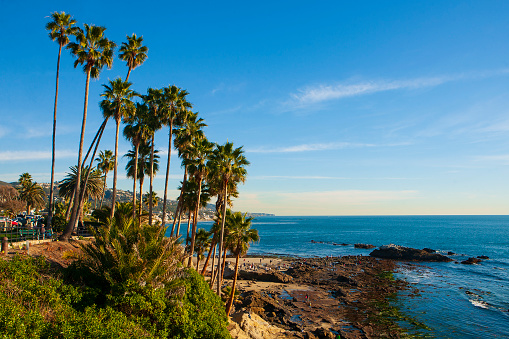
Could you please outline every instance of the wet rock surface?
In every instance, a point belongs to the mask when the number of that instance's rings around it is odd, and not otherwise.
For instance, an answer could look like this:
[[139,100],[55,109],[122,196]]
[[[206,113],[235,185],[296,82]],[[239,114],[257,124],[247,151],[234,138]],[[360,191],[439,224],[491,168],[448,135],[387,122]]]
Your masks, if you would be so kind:
[[354,248],[365,249],[371,249],[376,248],[376,246],[371,244],[367,244],[357,243],[358,244],[354,244]]
[[[378,338],[382,337],[397,338],[401,337],[401,331],[394,321],[381,320],[379,316],[382,312],[383,305],[387,303],[387,298],[407,286],[405,282],[391,278],[396,265],[393,261],[364,256],[346,256],[342,257],[318,258],[294,260],[284,274],[292,278],[291,284],[274,284],[264,289],[259,290],[241,291],[241,296],[236,306],[236,311],[257,315],[269,323],[284,329],[287,338]],[[261,271],[259,276],[265,279],[266,273]],[[249,275],[250,279],[255,275]]]
[[461,260],[461,264],[466,264],[470,265],[477,264],[481,262],[482,262],[482,260],[478,258],[471,257],[466,260],[462,261]]
[[440,262],[449,262],[453,260],[446,256],[440,254],[433,250],[426,248],[422,250],[418,249],[400,246],[392,245],[386,245],[374,250],[370,254],[372,257],[388,259],[406,261],[417,261]]

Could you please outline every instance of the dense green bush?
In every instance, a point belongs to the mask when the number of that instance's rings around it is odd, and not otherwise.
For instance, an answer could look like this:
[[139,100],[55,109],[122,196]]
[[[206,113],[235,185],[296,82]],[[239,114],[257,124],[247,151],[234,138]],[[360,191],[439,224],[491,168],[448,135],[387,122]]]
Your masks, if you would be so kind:
[[79,289],[73,286],[65,284],[58,276],[57,272],[50,271],[49,266],[43,258],[33,259],[34,258],[16,256],[10,261],[0,260],[0,325],[0,333],[6,338],[130,338],[134,337],[145,338],[152,337],[145,329],[122,313],[115,310],[110,307],[100,308],[93,306],[86,306],[83,310],[79,310],[79,305],[83,305],[83,299],[94,292],[85,287]]
[[104,291],[90,283],[94,281],[92,272],[88,271],[89,277],[80,277],[80,287],[67,283],[63,277],[82,273],[87,271],[73,266],[63,272],[50,269],[49,264],[41,257],[36,259],[28,257],[17,256],[9,261],[0,260],[0,306],[0,333],[8,338],[177,338],[182,339],[201,338],[205,339],[230,338],[223,304],[200,275],[192,269],[181,269],[177,278],[156,288],[149,284],[144,285],[133,279],[111,284]]

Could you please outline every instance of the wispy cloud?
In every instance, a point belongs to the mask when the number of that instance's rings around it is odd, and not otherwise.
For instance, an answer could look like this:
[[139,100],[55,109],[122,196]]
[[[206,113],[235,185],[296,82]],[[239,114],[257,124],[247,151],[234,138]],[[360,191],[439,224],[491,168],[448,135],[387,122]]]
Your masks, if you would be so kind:
[[313,143],[282,147],[270,147],[248,148],[247,147],[246,152],[253,153],[294,153],[299,152],[322,151],[344,149],[360,148],[377,147],[386,147],[405,146],[411,144],[407,142],[388,144],[355,143],[351,142],[332,142],[330,143]]
[[[51,159],[51,151],[29,151],[22,150],[18,151],[8,151],[0,152],[0,162],[11,161],[27,161],[42,160]],[[76,157],[77,153],[74,151],[66,150],[61,151],[56,151],[56,158],[63,158]]]
[[371,144],[358,143],[340,142],[336,142],[334,143],[325,143],[303,144],[294,146],[282,147],[263,147],[250,149],[246,149],[246,152],[255,153],[287,153],[300,152],[317,151],[332,150],[350,148],[354,148],[373,147],[377,145]]
[[348,180],[352,178],[342,177],[320,176],[250,176],[249,179],[266,180]]
[[497,162],[507,164],[509,164],[509,154],[503,154],[499,155],[492,155],[478,156],[474,157],[474,160],[478,162]]
[[272,176],[249,176],[249,180],[379,180],[383,181],[388,180],[386,181],[405,180],[422,180],[422,178],[417,177],[413,178],[409,177],[361,177],[357,178],[347,177],[320,176],[279,176],[276,175]]
[[344,98],[394,90],[405,89],[416,89],[428,87],[434,87],[449,82],[467,79],[476,79],[502,75],[509,73],[509,69],[480,72],[474,72],[462,74],[431,77],[424,77],[412,79],[398,80],[374,80],[355,83],[323,84],[312,86],[308,86],[297,90],[297,93],[290,94],[290,99],[286,104],[296,107],[302,107],[327,101]]

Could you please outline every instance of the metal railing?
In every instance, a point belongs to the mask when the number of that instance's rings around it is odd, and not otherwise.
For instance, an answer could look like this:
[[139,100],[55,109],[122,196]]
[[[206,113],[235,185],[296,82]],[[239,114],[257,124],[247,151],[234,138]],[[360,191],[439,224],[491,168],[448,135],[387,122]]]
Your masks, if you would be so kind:
[[9,243],[19,242],[29,240],[38,240],[53,239],[54,232],[50,229],[46,229],[38,227],[23,226],[19,225],[14,226],[9,222],[0,222],[0,239],[7,237]]

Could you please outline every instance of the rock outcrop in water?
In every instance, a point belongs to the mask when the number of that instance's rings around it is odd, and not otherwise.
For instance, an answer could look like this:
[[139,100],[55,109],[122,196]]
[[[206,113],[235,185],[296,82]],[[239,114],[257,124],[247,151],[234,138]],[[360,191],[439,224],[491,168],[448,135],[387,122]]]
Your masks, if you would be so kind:
[[371,249],[376,248],[376,246],[371,244],[367,244],[357,243],[358,244],[354,244],[354,248],[365,249]]
[[441,262],[449,262],[453,260],[439,253],[431,252],[429,249],[423,250],[400,246],[394,245],[383,245],[378,249],[376,249],[370,253],[370,256],[378,258],[397,260],[406,261],[418,261]]
[[482,260],[477,258],[471,257],[466,260],[462,261],[461,264],[467,264],[471,265],[473,264],[477,264],[481,262],[482,262]]

